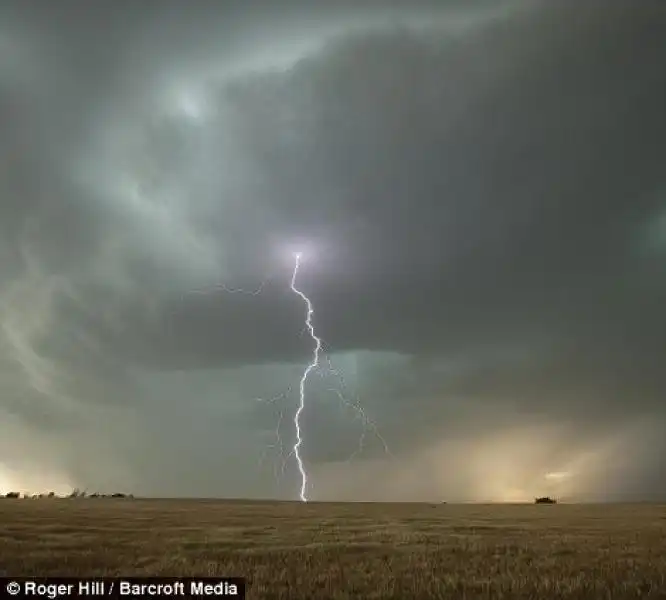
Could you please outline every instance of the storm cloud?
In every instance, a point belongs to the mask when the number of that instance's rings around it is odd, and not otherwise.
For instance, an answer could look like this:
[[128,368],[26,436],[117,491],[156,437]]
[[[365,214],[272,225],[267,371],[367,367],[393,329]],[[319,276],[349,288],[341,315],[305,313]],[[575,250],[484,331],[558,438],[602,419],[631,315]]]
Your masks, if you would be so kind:
[[[115,3],[99,11],[65,2],[45,8],[29,2],[6,3],[0,15],[0,407],[5,415],[0,434],[6,485],[51,487],[56,472],[62,486],[125,487],[144,494],[296,497],[297,476],[292,459],[282,462],[294,441],[293,415],[299,378],[312,353],[311,340],[303,333],[305,305],[289,288],[295,251],[304,253],[298,283],[315,305],[314,324],[337,371],[313,378],[303,419],[303,453],[313,481],[311,495],[320,499],[515,500],[551,492],[573,499],[652,499],[664,496],[666,399],[666,7],[656,1],[613,2],[505,2],[335,5],[286,3],[280,12],[260,3],[198,3],[196,9],[173,3]],[[341,404],[333,388],[342,386],[352,405]]]

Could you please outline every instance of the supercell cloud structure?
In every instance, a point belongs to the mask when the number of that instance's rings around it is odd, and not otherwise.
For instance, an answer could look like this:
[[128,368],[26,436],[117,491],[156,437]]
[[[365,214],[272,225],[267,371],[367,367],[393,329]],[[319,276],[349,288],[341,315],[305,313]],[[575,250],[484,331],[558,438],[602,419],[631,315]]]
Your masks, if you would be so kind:
[[[359,426],[345,417],[324,383],[313,382],[304,418],[303,455],[312,475],[312,499],[493,501],[524,500],[546,493],[586,501],[663,499],[666,494],[666,343],[666,49],[666,6],[658,2],[508,2],[320,3],[200,2],[195,5],[118,2],[94,8],[82,3],[4,2],[0,15],[0,487],[126,489],[139,494],[295,498],[299,477],[291,463],[281,483],[258,460],[275,431],[278,403],[256,401],[295,388],[312,351],[303,330],[303,306],[288,288],[295,249],[304,251],[298,285],[314,303],[316,327],[328,353],[392,447],[389,459],[376,439],[351,461]],[[229,289],[255,290],[264,282],[260,294],[229,293]],[[289,446],[295,433],[286,425],[281,434]],[[296,407],[293,395],[280,406],[289,413]]]

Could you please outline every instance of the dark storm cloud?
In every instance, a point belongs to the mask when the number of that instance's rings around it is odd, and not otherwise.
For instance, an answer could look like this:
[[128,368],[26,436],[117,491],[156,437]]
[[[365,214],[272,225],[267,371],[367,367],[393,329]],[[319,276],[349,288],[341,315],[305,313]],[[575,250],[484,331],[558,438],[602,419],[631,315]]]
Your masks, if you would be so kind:
[[[122,406],[144,422],[158,410],[163,419],[119,453],[137,453],[150,489],[166,489],[147,475],[163,459],[186,477],[192,460],[214,464],[217,453],[252,449],[239,431],[274,431],[276,405],[245,401],[294,384],[291,365],[278,373],[270,363],[304,363],[311,349],[303,329],[304,306],[288,289],[294,249],[306,251],[298,285],[314,299],[316,324],[329,352],[357,357],[353,384],[399,454],[448,436],[485,434],[500,421],[527,423],[534,415],[592,430],[638,418],[663,416],[666,304],[664,239],[666,131],[666,8],[658,2],[616,2],[600,3],[449,3],[337,5],[282,3],[279,10],[262,4],[200,3],[186,9],[175,3],[115,3],[109,6],[5,4],[0,25],[1,297],[3,408],[40,430],[46,423],[74,429]],[[320,410],[305,412],[308,461],[345,460],[354,440],[325,399],[327,385],[312,394]],[[221,410],[229,434],[193,429],[190,439],[217,439],[214,451],[203,443],[179,458],[170,443],[185,420],[212,423]],[[662,467],[655,447],[641,459],[640,489],[656,489],[650,480]],[[65,452],[70,476],[89,477],[86,464]],[[117,427],[128,433],[127,414],[112,414]],[[262,488],[240,476],[233,489]],[[255,289],[266,279],[260,294],[230,292],[229,288]],[[208,493],[231,493],[205,483]]]
[[[625,380],[628,389],[647,389],[649,398],[660,397],[664,286],[658,279],[660,268],[636,250],[665,203],[661,193],[666,137],[663,56],[657,53],[664,24],[661,7],[631,9],[618,5],[604,8],[550,9],[490,25],[467,36],[389,31],[338,40],[284,74],[257,77],[224,91],[235,100],[235,124],[265,186],[258,186],[254,199],[276,213],[270,229],[236,242],[249,255],[281,236],[332,240],[334,258],[314,258],[302,283],[316,301],[319,332],[337,350],[371,349],[420,354],[474,352],[474,347],[503,340],[555,347],[551,377],[578,379],[587,373],[603,387],[605,378]],[[220,312],[237,302],[222,295],[185,302],[175,324],[206,343],[201,361],[226,358],[241,333],[213,341],[203,331],[210,329],[211,315],[200,306],[213,303]],[[272,360],[279,351],[305,356],[295,337],[269,335],[281,349],[273,350],[261,327],[248,327],[243,320],[236,325],[247,332],[243,343],[256,349],[255,360]],[[266,308],[281,320],[288,314],[266,295]],[[286,329],[297,330],[298,313]]]
[[[594,303],[602,289],[615,292],[613,302],[626,304],[636,295],[633,281],[620,288],[617,275],[641,267],[631,256],[644,228],[656,217],[664,198],[653,193],[661,184],[664,126],[661,64],[653,54],[659,30],[646,18],[643,31],[628,22],[610,38],[603,35],[612,15],[601,14],[575,37],[554,14],[543,20],[551,39],[537,43],[544,33],[532,20],[476,34],[473,42],[398,32],[380,33],[337,43],[283,75],[255,78],[235,95],[234,127],[242,130],[241,143],[257,164],[259,202],[275,214],[274,229],[238,242],[247,253],[283,232],[286,239],[322,235],[344,242],[330,280],[312,264],[313,294],[321,287],[321,322],[330,340],[353,314],[383,305],[387,315],[374,313],[383,320],[403,307],[424,305],[418,314],[432,321],[433,310],[470,312],[474,304],[487,304],[487,291],[493,290],[492,304],[512,318],[530,318],[533,311],[568,309],[562,290],[574,283],[572,305]],[[326,294],[348,297],[356,312],[337,299],[327,307]],[[352,341],[353,346],[384,344],[370,339]],[[341,335],[334,345],[344,348],[347,336]],[[493,50],[490,67],[483,42]],[[517,45],[517,33],[532,26],[523,36]],[[388,338],[392,327],[380,327]],[[429,296],[438,302],[428,307]]]

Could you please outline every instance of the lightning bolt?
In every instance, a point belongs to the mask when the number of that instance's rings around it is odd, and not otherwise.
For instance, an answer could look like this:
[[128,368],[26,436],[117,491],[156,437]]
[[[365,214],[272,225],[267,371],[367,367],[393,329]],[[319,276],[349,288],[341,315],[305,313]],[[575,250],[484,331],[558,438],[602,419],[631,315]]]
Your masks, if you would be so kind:
[[357,448],[348,458],[349,463],[357,456],[363,452],[365,448],[365,441],[369,429],[382,444],[385,455],[394,458],[385,439],[381,434],[377,425],[368,415],[362,405],[359,397],[351,398],[348,392],[346,382],[341,372],[333,367],[331,358],[326,354],[327,371],[338,379],[339,384],[339,388],[329,388],[328,391],[336,395],[340,401],[341,405],[354,411],[356,418],[360,420],[362,425],[362,430]]
[[[290,283],[290,290],[302,300],[306,309],[305,321],[300,336],[307,331],[314,344],[311,360],[303,371],[298,388],[298,405],[293,417],[293,423],[295,430],[295,441],[289,453],[285,455],[285,449],[281,432],[286,410],[282,405],[290,395],[292,388],[271,398],[256,398],[256,401],[277,407],[277,420],[275,428],[271,433],[273,441],[265,446],[259,459],[259,466],[263,465],[271,451],[277,452],[279,462],[273,464],[273,476],[279,484],[286,471],[287,465],[293,455],[296,461],[301,480],[299,497],[302,502],[308,502],[308,474],[300,451],[304,440],[301,418],[306,406],[306,387],[309,377],[314,372],[321,377],[332,376],[337,380],[337,386],[326,390],[336,395],[342,407],[353,411],[357,420],[361,421],[362,429],[356,450],[346,460],[351,461],[357,456],[363,453],[367,436],[370,432],[380,441],[387,456],[393,457],[388,445],[374,421],[370,419],[357,396],[350,395],[344,378],[341,372],[334,368],[330,357],[323,352],[323,340],[316,335],[313,323],[314,309],[311,301],[305,293],[296,286],[301,264],[301,252],[293,254],[295,260]],[[206,288],[190,290],[183,295],[183,301],[187,295],[205,295],[221,291],[226,293],[256,296],[262,292],[269,278],[267,278],[254,290],[232,288],[219,284]],[[325,366],[320,363],[322,355],[326,362]]]
[[[281,433],[282,425],[284,418],[284,408],[279,408],[275,427],[272,432],[273,442],[264,447],[260,456],[259,462],[260,468],[267,458],[270,451],[276,451],[281,459],[281,468],[277,464],[273,462],[273,476],[279,486],[281,482],[281,475],[285,474],[287,463],[292,454],[285,456],[284,445]],[[291,393],[291,387],[287,391],[274,397],[266,399],[260,398],[255,399],[259,402],[275,405],[280,401],[285,399]]]
[[255,296],[261,293],[268,281],[267,279],[264,279],[258,287],[254,290],[248,290],[240,288],[230,288],[223,284],[218,284],[205,288],[189,290],[184,294],[182,299],[184,300],[185,296],[190,295],[207,295],[212,293],[221,291],[233,294],[242,294]]
[[300,265],[301,253],[295,253],[295,262],[290,285],[291,290],[302,299],[306,306],[306,314],[305,325],[312,339],[315,343],[312,356],[312,360],[305,369],[299,383],[299,404],[294,416],[294,424],[296,432],[296,441],[293,447],[293,454],[296,459],[299,472],[301,476],[301,487],[299,497],[302,502],[308,502],[307,493],[308,478],[300,451],[301,446],[303,442],[301,431],[300,419],[305,407],[305,386],[308,378],[311,372],[319,367],[319,357],[322,346],[322,341],[316,334],[312,323],[312,319],[314,312],[310,299],[300,290],[296,286],[296,281]]
[[[231,288],[221,283],[202,288],[188,290],[182,294],[180,298],[181,304],[185,301],[188,296],[195,295],[210,295],[221,292],[232,294],[238,294],[256,296],[260,294],[271,278],[267,277],[261,281],[260,285],[255,290],[249,290],[241,288]],[[173,339],[175,335],[174,330],[173,318],[177,312],[177,310],[167,315],[168,321],[166,327],[169,336]]]

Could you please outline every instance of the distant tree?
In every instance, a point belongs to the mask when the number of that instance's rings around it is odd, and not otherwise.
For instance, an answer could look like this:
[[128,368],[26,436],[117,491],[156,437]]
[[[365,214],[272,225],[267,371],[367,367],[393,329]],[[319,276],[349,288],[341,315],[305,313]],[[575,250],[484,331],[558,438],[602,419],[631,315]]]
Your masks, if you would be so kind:
[[50,491],[47,496],[49,498],[54,498],[55,496],[55,492],[51,491]]
[[5,494],[5,498],[13,499],[20,498],[20,492],[9,492]]
[[535,498],[535,504],[556,504],[556,500],[553,499],[549,497],[537,497],[539,498]]

